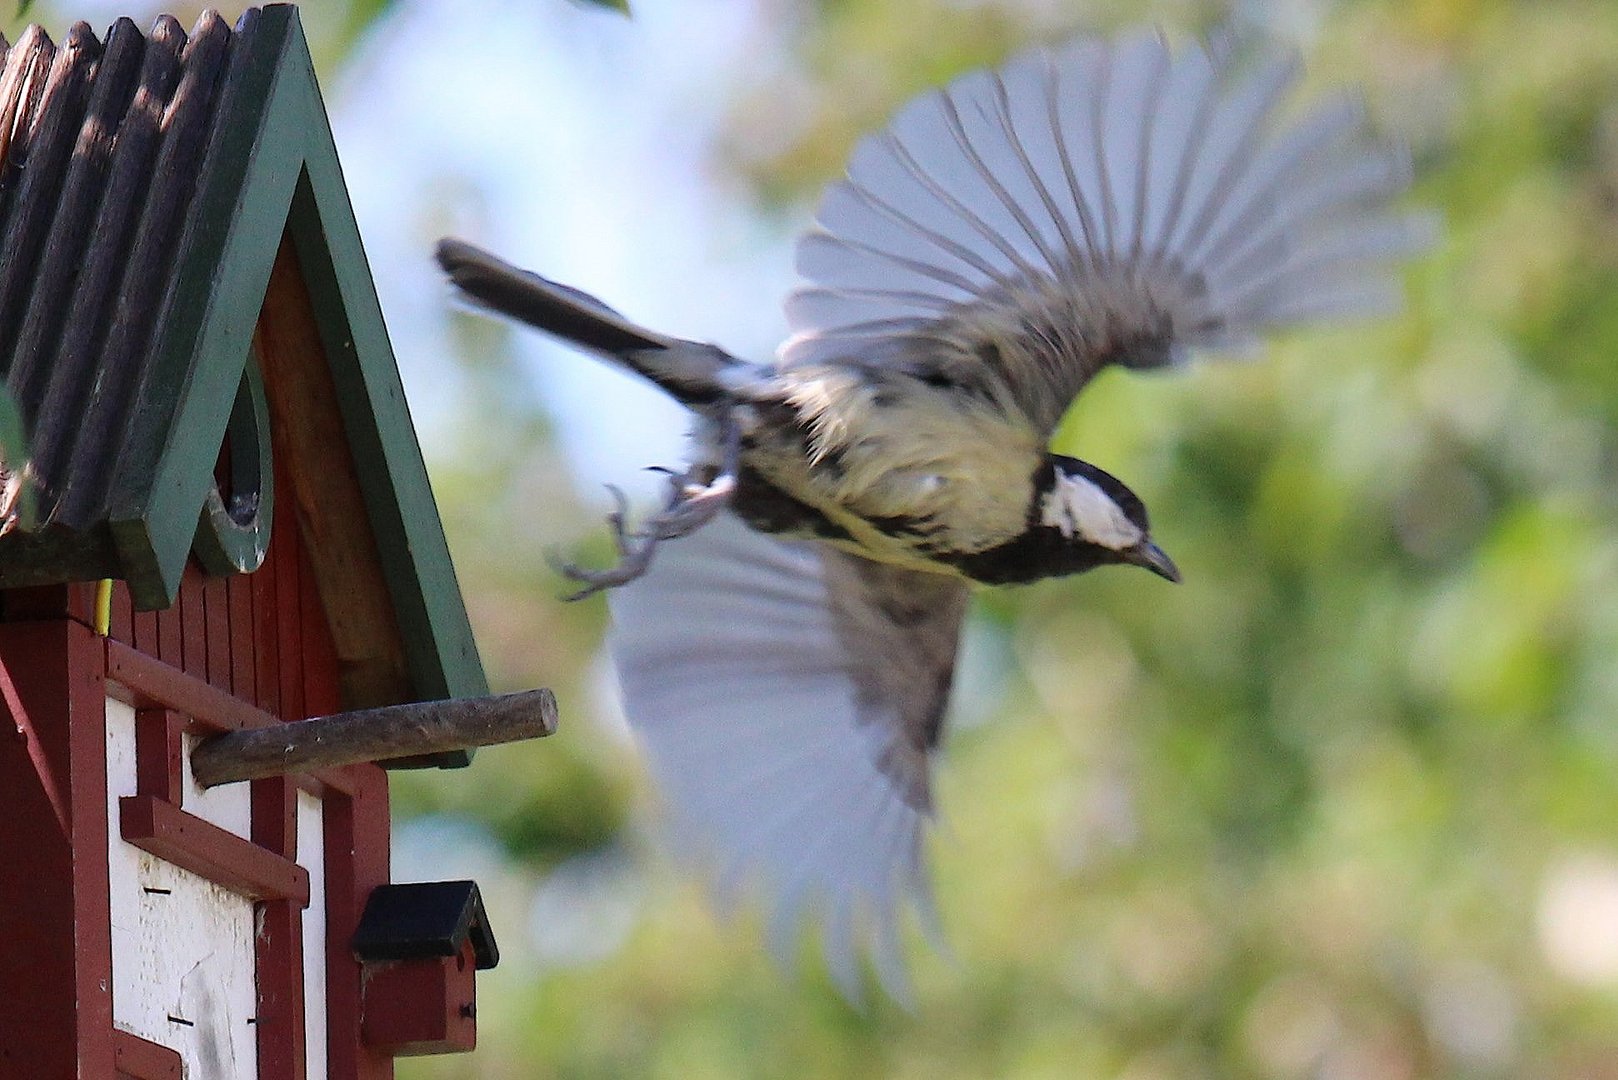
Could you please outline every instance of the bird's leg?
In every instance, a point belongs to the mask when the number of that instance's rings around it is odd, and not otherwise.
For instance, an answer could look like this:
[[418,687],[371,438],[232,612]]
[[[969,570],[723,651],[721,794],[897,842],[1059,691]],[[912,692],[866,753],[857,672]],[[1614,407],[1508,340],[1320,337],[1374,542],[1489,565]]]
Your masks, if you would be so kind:
[[658,543],[685,536],[709,522],[727,506],[736,489],[740,460],[741,428],[727,412],[719,419],[723,446],[721,465],[712,477],[703,481],[695,469],[669,476],[669,494],[662,510],[648,518],[637,531],[626,528],[627,500],[618,488],[608,485],[617,506],[607,519],[620,557],[614,566],[596,571],[566,563],[557,568],[565,576],[585,586],[567,599],[579,600],[606,589],[626,584],[646,574]]

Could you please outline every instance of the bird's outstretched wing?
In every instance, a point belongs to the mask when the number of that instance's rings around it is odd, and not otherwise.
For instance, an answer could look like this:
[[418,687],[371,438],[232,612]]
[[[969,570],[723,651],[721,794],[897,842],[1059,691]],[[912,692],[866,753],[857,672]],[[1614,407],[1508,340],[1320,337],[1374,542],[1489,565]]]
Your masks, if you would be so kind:
[[1282,119],[1276,116],[1298,74],[1292,57],[1271,55],[1238,64],[1227,48],[1171,47],[1149,32],[1117,41],[1079,40],[1062,49],[1025,52],[998,71],[973,73],[905,105],[886,130],[858,144],[844,180],[830,185],[818,209],[817,226],[797,243],[797,266],[804,283],[786,303],[793,335],[782,349],[782,363],[851,362],[911,365],[922,375],[974,385],[1011,399],[1041,431],[1049,432],[1086,381],[1108,362],[1147,368],[1180,361],[1189,348],[1245,349],[1265,330],[1320,318],[1372,315],[1398,305],[1389,263],[1426,242],[1426,222],[1387,207],[1410,179],[1406,154],[1369,137],[1358,97],[1342,93]]
[[629,719],[646,746],[650,768],[664,796],[677,845],[709,865],[723,898],[757,887],[771,906],[771,943],[780,958],[789,960],[804,918],[820,922],[830,971],[847,994],[858,996],[860,956],[867,949],[884,987],[901,1000],[908,992],[898,939],[902,913],[912,903],[926,921],[932,917],[922,846],[931,811],[930,760],[939,742],[967,597],[966,586],[953,578],[888,567],[820,545],[765,537],[726,514],[698,532],[667,545],[646,577],[612,593],[612,647]]

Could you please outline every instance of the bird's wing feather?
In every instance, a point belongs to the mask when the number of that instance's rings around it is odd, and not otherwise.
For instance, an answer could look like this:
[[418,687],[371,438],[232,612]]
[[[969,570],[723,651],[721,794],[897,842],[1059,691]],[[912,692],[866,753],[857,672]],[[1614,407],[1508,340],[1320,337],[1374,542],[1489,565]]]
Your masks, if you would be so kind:
[[1424,220],[1388,207],[1410,178],[1405,154],[1370,137],[1356,98],[1340,94],[1284,118],[1278,115],[1298,75],[1293,57],[1269,55],[1238,64],[1229,48],[1172,48],[1153,33],[1113,41],[1083,39],[1058,50],[1025,52],[998,71],[973,73],[903,106],[887,129],[858,144],[844,180],[830,186],[796,255],[803,286],[786,303],[793,334],[781,351],[784,365],[877,361],[947,371],[953,378],[997,383],[1040,429],[1049,431],[1087,380],[1108,362],[1145,368],[1178,362],[1192,349],[1242,349],[1267,330],[1315,319],[1378,315],[1398,303],[1390,263],[1428,242]]
[[771,940],[779,955],[788,959],[805,915],[821,922],[829,967],[847,993],[856,995],[862,945],[891,993],[907,992],[897,943],[900,915],[909,903],[926,917],[931,912],[921,846],[930,812],[929,765],[939,739],[966,601],[966,586],[951,578],[887,567],[819,545],[767,537],[725,514],[706,528],[663,547],[647,576],[612,593],[612,645],[629,719],[643,741],[678,844],[710,866],[723,896],[756,885],[771,904]]

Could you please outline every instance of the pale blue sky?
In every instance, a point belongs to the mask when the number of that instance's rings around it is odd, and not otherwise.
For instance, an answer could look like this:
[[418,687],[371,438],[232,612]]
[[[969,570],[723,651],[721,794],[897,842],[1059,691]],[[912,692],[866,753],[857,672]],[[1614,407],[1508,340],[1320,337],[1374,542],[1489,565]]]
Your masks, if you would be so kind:
[[[766,0],[635,0],[633,19],[570,0],[399,0],[338,70],[320,72],[346,178],[424,449],[431,459],[452,435],[445,427],[458,386],[448,320],[452,299],[430,259],[433,240],[447,232],[474,240],[551,278],[586,289],[651,327],[715,342],[749,357],[767,358],[786,332],[780,302],[791,285],[791,227],[807,223],[811,210],[776,228],[749,212],[748,193],[717,164],[712,145],[737,94],[764,79],[780,79],[791,60],[783,41],[791,29],[790,6]],[[552,416],[581,495],[604,502],[606,481],[650,494],[659,482],[642,467],[680,462],[685,415],[660,394],[590,358],[523,332],[516,347]],[[53,6],[102,30],[119,14],[144,26],[172,4],[156,0],[75,0]],[[323,0],[301,7],[310,38],[319,40],[347,5]],[[64,21],[43,4],[36,15],[58,32]],[[232,20],[245,4],[217,3]]]
[[[766,358],[785,332],[779,301],[790,286],[791,235],[761,224],[747,211],[746,193],[713,165],[712,141],[735,93],[784,63],[777,20],[763,16],[760,3],[731,0],[644,0],[631,21],[594,8],[556,2],[514,4],[488,0],[406,0],[373,32],[326,92],[345,171],[419,429],[429,451],[443,433],[445,391],[454,387],[446,316],[451,300],[428,256],[433,239],[447,231],[474,240],[552,278],[587,289],[650,327],[721,343],[743,354]],[[519,354],[535,375],[582,493],[594,498],[605,481],[655,486],[641,467],[680,461],[684,414],[660,394],[590,358],[526,333],[517,336]]]

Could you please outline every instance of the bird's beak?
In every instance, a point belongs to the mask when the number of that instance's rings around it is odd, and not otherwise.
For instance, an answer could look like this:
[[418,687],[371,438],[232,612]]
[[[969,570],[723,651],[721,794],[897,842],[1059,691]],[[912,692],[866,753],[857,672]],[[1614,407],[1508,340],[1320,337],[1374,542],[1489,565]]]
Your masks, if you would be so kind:
[[1172,560],[1162,549],[1149,540],[1145,540],[1127,553],[1127,561],[1133,564],[1147,569],[1172,582],[1181,582],[1181,574]]

